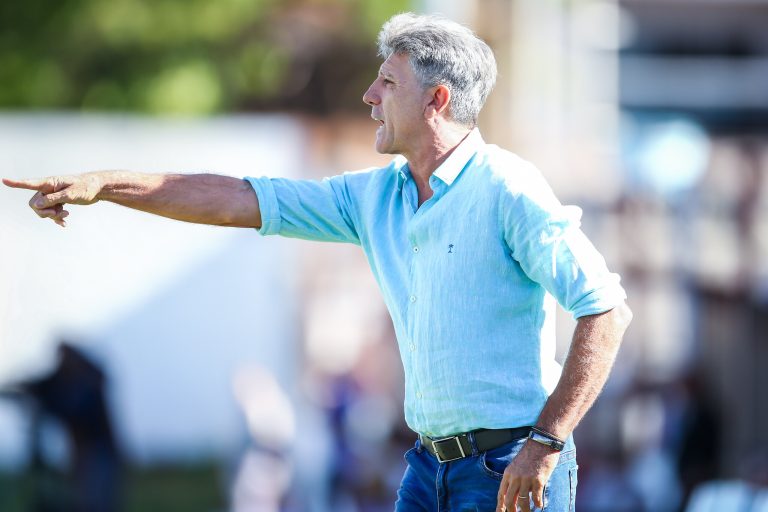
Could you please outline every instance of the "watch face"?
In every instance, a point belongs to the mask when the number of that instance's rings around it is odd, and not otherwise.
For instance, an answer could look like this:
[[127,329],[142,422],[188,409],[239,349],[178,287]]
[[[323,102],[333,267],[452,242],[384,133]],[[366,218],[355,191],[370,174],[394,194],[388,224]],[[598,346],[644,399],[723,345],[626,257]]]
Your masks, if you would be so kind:
[[536,432],[532,431],[529,437],[532,440],[544,445],[548,446],[557,451],[561,451],[565,444],[561,442],[540,434]]

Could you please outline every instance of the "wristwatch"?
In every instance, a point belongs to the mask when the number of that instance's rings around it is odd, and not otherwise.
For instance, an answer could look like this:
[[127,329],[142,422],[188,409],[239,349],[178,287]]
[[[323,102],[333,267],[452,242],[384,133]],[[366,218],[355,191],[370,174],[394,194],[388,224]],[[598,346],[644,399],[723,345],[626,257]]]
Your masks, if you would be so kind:
[[562,451],[565,445],[564,441],[545,431],[536,427],[531,427],[531,430],[528,436],[528,439],[547,446],[556,451]]

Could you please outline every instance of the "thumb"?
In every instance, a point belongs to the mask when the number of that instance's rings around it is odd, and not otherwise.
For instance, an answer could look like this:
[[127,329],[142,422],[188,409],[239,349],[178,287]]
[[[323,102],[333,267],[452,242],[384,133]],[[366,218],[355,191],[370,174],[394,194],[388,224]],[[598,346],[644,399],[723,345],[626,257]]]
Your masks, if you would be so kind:
[[46,195],[43,195],[35,201],[35,206],[39,209],[45,208],[49,208],[56,205],[66,203],[70,200],[68,191],[69,190],[65,189],[58,192],[51,193]]
[[42,189],[48,188],[52,189],[53,187],[49,184],[47,179],[19,180],[15,180],[4,178],[3,177],[2,181],[6,186],[14,188],[33,190],[38,190],[42,191]]

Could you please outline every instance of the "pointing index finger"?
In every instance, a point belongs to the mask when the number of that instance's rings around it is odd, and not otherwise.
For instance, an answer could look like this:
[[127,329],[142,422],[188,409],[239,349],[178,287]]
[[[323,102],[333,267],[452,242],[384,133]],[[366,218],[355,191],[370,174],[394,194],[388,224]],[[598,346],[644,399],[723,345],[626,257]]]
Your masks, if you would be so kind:
[[43,179],[29,180],[14,180],[6,178],[3,178],[2,181],[6,186],[14,188],[33,190],[39,190],[47,185],[47,180]]

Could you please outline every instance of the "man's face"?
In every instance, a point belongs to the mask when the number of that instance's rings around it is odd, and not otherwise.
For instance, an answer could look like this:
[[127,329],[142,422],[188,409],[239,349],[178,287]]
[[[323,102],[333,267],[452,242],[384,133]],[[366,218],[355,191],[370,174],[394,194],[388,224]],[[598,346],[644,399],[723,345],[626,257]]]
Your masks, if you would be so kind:
[[393,54],[382,63],[377,77],[363,96],[363,101],[372,107],[371,116],[381,124],[376,133],[376,149],[379,153],[394,154],[409,154],[418,140],[418,132],[425,122],[424,113],[428,100],[427,92],[423,90],[414,73],[407,56],[403,54]]

